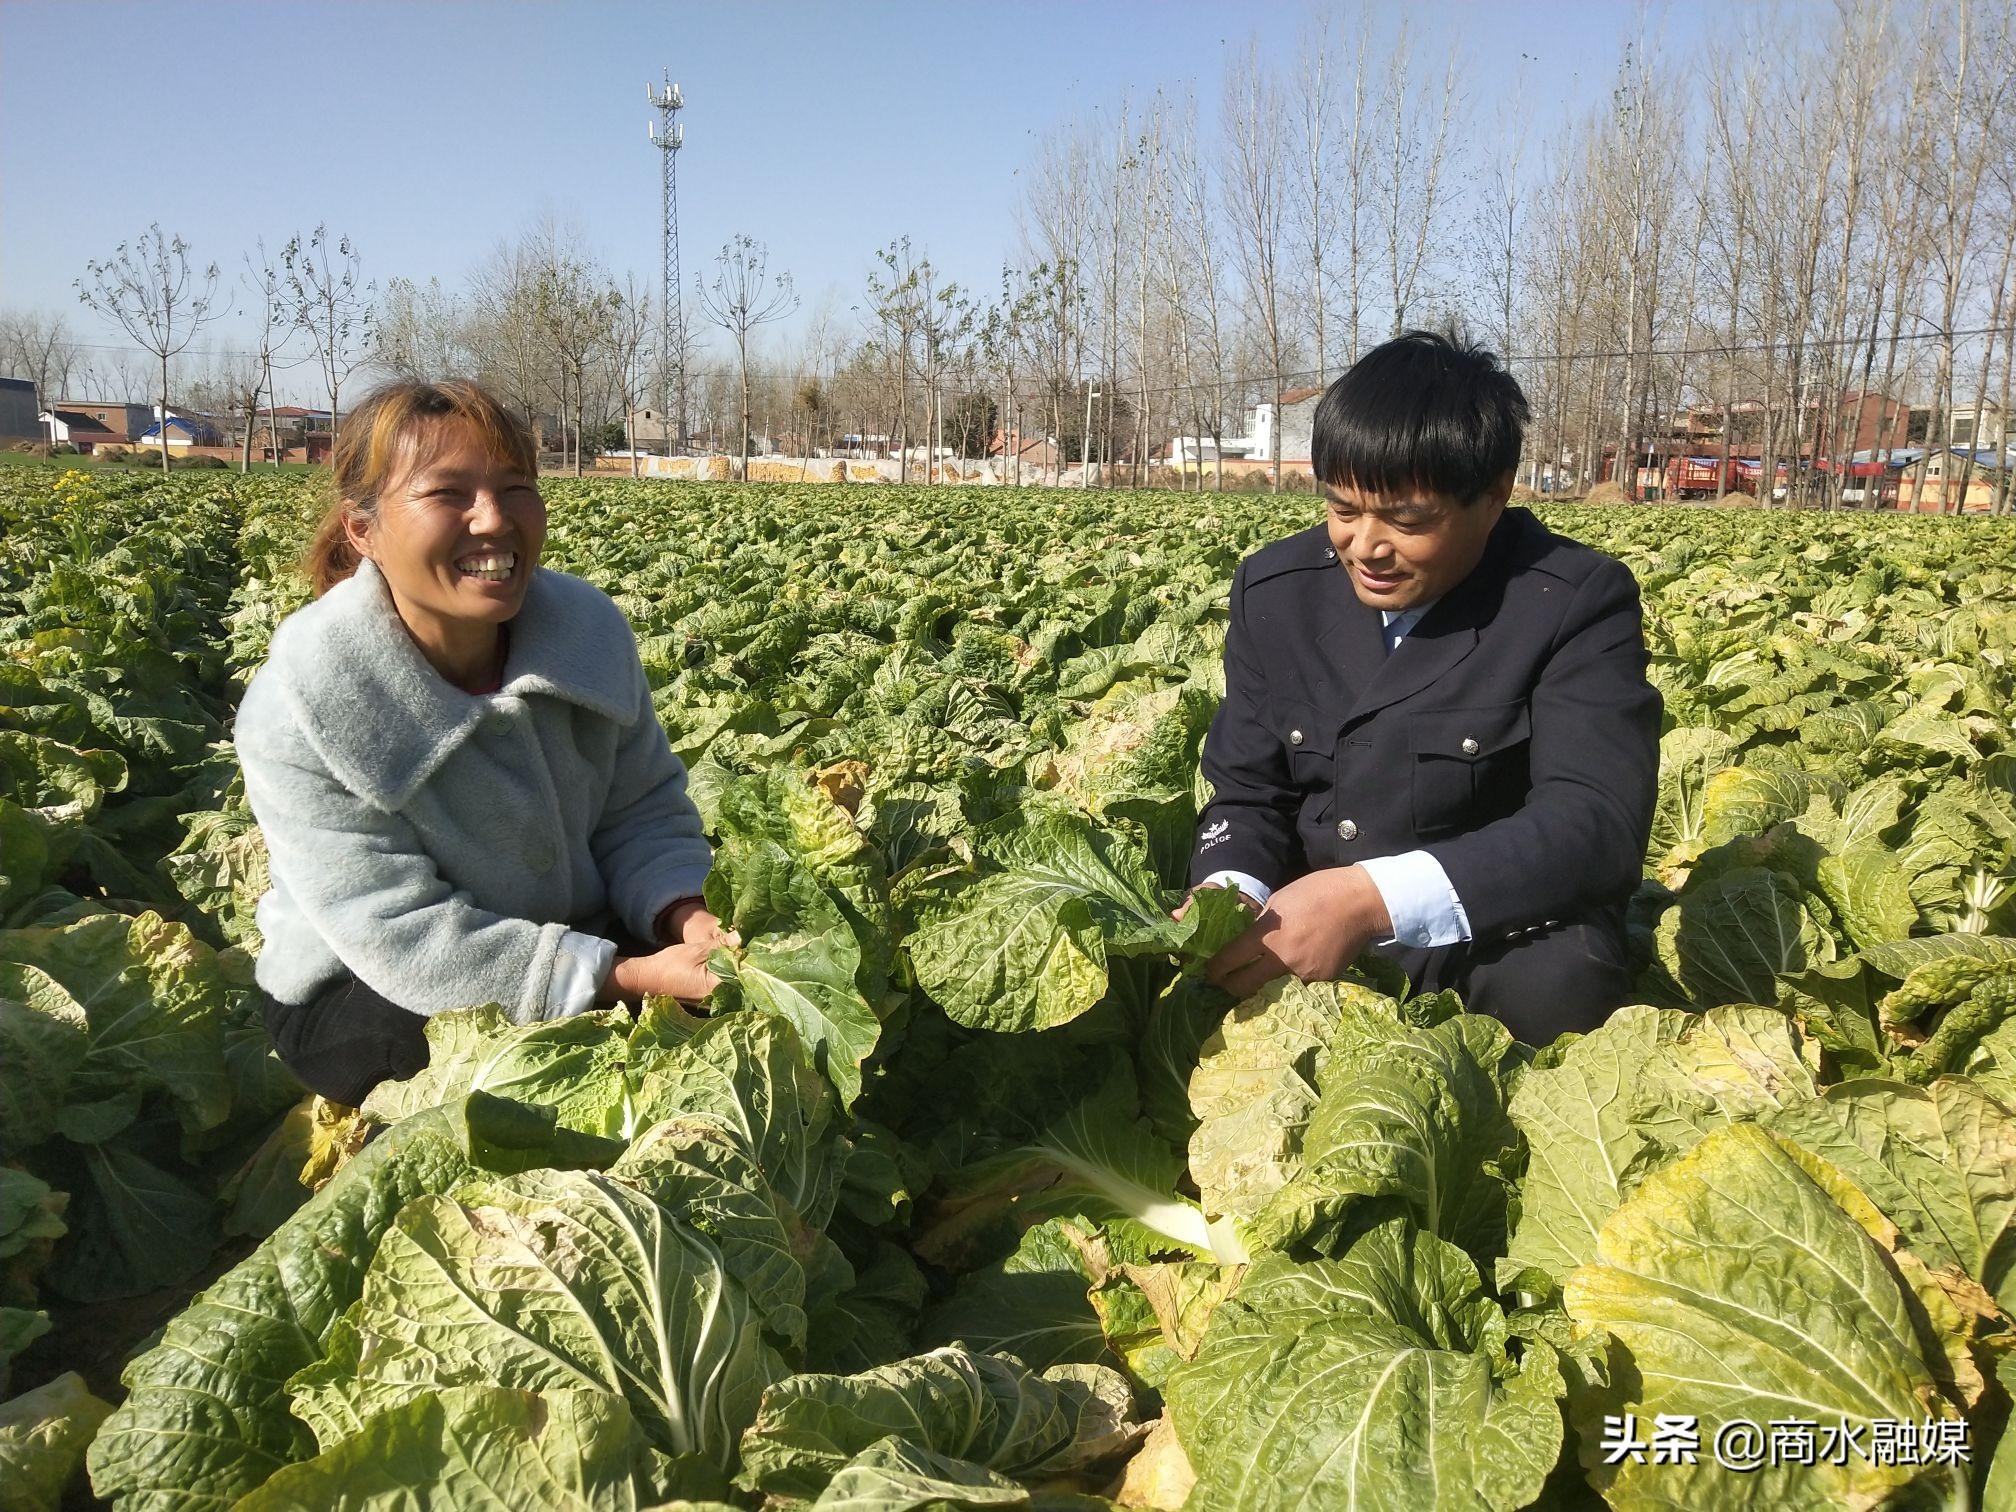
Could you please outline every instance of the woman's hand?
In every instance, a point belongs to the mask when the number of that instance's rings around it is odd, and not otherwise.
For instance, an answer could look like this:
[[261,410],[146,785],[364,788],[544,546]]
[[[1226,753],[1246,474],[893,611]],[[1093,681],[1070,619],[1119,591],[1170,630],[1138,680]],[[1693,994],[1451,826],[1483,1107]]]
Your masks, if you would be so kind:
[[679,900],[662,911],[655,922],[655,938],[661,942],[669,944],[706,944],[709,948],[738,944],[740,939],[722,927],[720,920],[707,909],[702,899],[696,897]]
[[655,922],[655,935],[666,947],[650,954],[619,957],[613,965],[597,998],[603,1002],[639,1002],[646,996],[670,996],[689,1004],[698,1003],[710,994],[718,979],[706,964],[714,949],[737,947],[742,942],[735,932],[726,930],[698,897],[681,900],[662,910]]
[[669,996],[689,1004],[697,1003],[709,995],[718,979],[707,965],[709,954],[729,937],[725,936],[719,942],[698,941],[671,945],[648,955],[617,957],[598,995],[599,1001],[637,1003],[647,996]]

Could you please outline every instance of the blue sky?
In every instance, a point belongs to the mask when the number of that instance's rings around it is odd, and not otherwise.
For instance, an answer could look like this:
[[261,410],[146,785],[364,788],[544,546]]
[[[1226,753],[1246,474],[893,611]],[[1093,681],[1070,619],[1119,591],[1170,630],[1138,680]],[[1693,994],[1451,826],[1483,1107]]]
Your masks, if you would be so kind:
[[[357,240],[368,277],[439,277],[453,288],[493,245],[545,210],[576,221],[607,265],[656,277],[658,214],[656,153],[645,140],[645,88],[668,67],[685,90],[686,143],[679,162],[685,282],[732,232],[754,235],[796,276],[808,312],[824,295],[842,311],[855,300],[875,248],[908,233],[953,277],[987,286],[1014,245],[1018,176],[1045,130],[1158,85],[1194,84],[1206,107],[1217,98],[1224,59],[1256,35],[1275,58],[1290,59],[1306,4],[998,0],[994,3],[500,3],[82,3],[78,0],[0,2],[0,307],[64,309],[87,340],[118,339],[73,301],[84,264],[156,219],[233,273],[258,236],[274,247],[320,220]],[[1520,67],[1536,140],[1602,95],[1638,8],[1593,0],[1449,3],[1408,8],[1426,50],[1462,40],[1476,119],[1490,129]],[[1655,12],[1653,26],[1683,54],[1710,24],[1692,4]],[[225,324],[202,345],[235,345]]]

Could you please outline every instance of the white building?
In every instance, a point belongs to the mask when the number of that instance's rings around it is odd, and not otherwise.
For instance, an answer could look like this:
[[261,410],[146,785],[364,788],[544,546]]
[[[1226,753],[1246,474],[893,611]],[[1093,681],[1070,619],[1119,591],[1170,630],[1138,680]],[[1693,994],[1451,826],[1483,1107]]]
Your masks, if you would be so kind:
[[1170,444],[1169,458],[1172,463],[1197,463],[1215,460],[1221,453],[1227,460],[1276,461],[1277,436],[1282,463],[1307,465],[1310,460],[1314,409],[1324,390],[1317,386],[1286,390],[1282,395],[1282,422],[1277,428],[1275,406],[1271,401],[1256,404],[1249,414],[1247,435],[1223,438],[1216,443],[1208,436],[1178,435]]

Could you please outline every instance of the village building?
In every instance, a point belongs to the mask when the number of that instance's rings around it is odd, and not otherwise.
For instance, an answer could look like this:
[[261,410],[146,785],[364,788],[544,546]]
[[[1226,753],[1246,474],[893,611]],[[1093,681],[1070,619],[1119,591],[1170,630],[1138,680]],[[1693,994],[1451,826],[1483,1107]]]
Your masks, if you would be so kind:
[[150,424],[133,439],[140,445],[158,449],[164,447],[172,454],[203,448],[220,448],[226,445],[226,437],[222,428],[209,416],[168,407],[164,421],[161,405],[154,405]]
[[1211,436],[1177,435],[1166,448],[1169,461],[1176,464],[1209,462],[1219,459],[1272,463],[1278,459],[1284,465],[1311,466],[1314,411],[1325,389],[1321,386],[1304,386],[1283,391],[1278,422],[1274,403],[1263,400],[1247,411],[1245,435],[1215,438]]
[[0,444],[16,441],[36,442],[46,439],[46,432],[38,417],[40,413],[36,387],[32,380],[17,378],[0,378]]
[[41,413],[40,418],[50,444],[74,446],[80,453],[89,454],[106,448],[125,447],[131,440],[123,431],[116,431],[92,414],[81,410],[59,407]]
[[45,439],[54,444],[72,444],[85,453],[108,447],[130,447],[134,437],[145,430],[152,421],[153,411],[147,404],[70,399],[59,399],[41,415]]

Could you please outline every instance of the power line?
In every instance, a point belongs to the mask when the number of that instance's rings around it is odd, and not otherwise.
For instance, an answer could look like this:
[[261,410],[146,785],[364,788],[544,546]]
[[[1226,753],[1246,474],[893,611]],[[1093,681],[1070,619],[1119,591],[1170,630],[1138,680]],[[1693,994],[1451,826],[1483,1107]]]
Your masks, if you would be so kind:
[[2016,331],[2016,326],[1988,326],[1946,333],[1937,331],[1915,334],[1900,333],[1893,337],[1874,338],[1867,335],[1841,338],[1704,346],[1700,347],[1556,354],[1521,354],[1503,360],[1525,362],[1598,360],[1625,357],[1684,357],[1759,352],[1824,349],[1840,347],[1878,346],[1894,340],[1899,343],[1939,340],[1956,341],[1989,334],[2006,335]]
[[[1629,357],[1634,360],[1673,357],[1724,356],[1842,347],[1881,346],[1894,339],[1899,344],[1942,340],[1959,341],[1985,335],[2016,337],[2016,325],[1980,327],[1946,333],[1899,334],[1895,337],[1794,340],[1771,343],[1736,343],[1697,347],[1517,354],[1499,359],[1508,364],[1538,364],[1609,360]],[[1265,374],[1148,386],[1146,394],[1163,394],[1204,390],[1254,390],[1274,384],[1273,374]],[[1281,373],[1282,384],[1320,378],[1328,369],[1306,369]],[[1125,391],[1131,395],[1145,392],[1141,387],[1131,386]]]
[[[1990,335],[2016,338],[2016,325],[1973,327],[1948,333],[1938,331],[1873,338],[1868,336],[1759,343],[1734,343],[1675,348],[1593,350],[1558,353],[1526,353],[1501,358],[1503,362],[1525,364],[1570,363],[1587,361],[1743,355],[1800,350],[1806,351],[1942,341],[1959,341]],[[1147,386],[1126,385],[1124,392],[1130,395],[1145,393],[1156,395],[1203,390],[1259,390],[1275,381],[1270,373]],[[63,344],[70,349],[142,354],[138,347],[72,341]],[[181,356],[246,358],[257,360],[259,353],[212,349],[192,349]],[[686,379],[738,379],[737,369],[688,370]],[[1326,370],[1314,368],[1283,372],[1281,382],[1301,382],[1320,377]],[[904,380],[905,390],[923,390],[929,387],[921,378]]]

